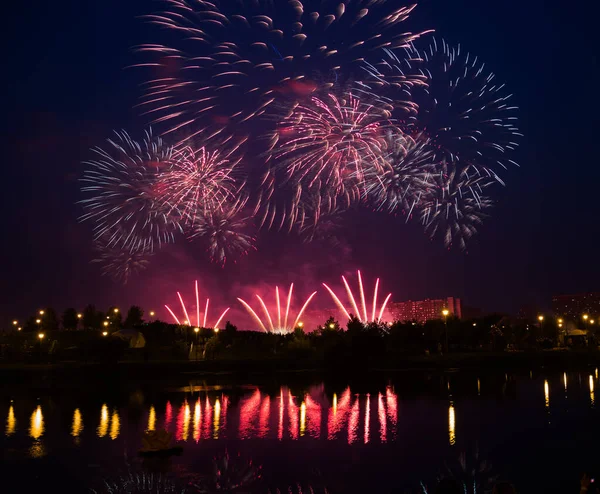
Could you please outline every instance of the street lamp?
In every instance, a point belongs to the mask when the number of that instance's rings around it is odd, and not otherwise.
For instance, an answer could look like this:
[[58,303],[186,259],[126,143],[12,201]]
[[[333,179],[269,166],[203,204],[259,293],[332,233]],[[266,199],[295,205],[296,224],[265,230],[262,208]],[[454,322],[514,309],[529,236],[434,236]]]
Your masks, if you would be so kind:
[[106,328],[109,324],[108,321],[104,321],[103,324]]
[[115,313],[115,314],[119,312],[119,309],[118,308],[114,308],[113,312]]
[[77,316],[78,319],[81,319],[82,318],[82,314],[80,313],[78,313]]
[[155,316],[155,312],[154,311],[150,311],[149,314],[152,318],[153,317]]
[[194,330],[195,333],[199,333],[200,329],[199,327],[195,327]]
[[18,327],[17,330],[20,331],[22,330],[22,327]]
[[44,339],[45,335],[44,333],[40,333],[39,332],[38,337],[40,340],[40,341]]
[[447,309],[443,309],[442,312],[443,317],[444,315],[445,331],[446,348],[446,352],[447,354],[449,350],[448,337],[447,317],[449,314],[449,310]]
[[105,338],[108,334],[108,332],[107,331],[103,331],[102,334]]
[[45,312],[43,311],[45,310],[40,310],[39,313],[40,316],[43,316]]
[[13,320],[13,324],[15,327],[18,323],[18,321],[17,320]]
[[304,323],[300,321],[298,324],[299,329],[300,328],[303,328],[304,324]]
[[215,327],[214,330],[215,333],[219,333],[219,331],[220,331],[218,327]]
[[41,323],[41,319],[37,318],[39,319],[36,319],[36,323],[39,324]]
[[587,321],[589,317],[588,314],[583,314],[582,317],[584,321],[584,329],[587,329]]

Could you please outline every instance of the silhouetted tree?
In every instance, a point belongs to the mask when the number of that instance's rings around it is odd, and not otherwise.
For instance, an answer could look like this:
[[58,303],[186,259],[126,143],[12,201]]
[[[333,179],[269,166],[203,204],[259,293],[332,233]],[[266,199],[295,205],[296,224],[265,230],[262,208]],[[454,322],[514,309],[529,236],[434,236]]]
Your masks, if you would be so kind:
[[116,307],[113,306],[108,309],[107,315],[109,319],[108,319],[110,323],[110,327],[115,330],[122,327],[122,314],[120,310]]
[[225,326],[224,331],[226,333],[231,333],[235,334],[236,333],[238,329],[237,326],[236,326],[229,321],[227,321]]
[[125,328],[132,328],[141,325],[143,322],[143,310],[138,306],[134,305],[129,308],[124,324]]
[[83,311],[82,322],[84,329],[100,329],[104,320],[104,317],[102,313],[96,310],[95,306],[91,304],[87,305]]
[[56,312],[53,308],[49,307],[44,310],[44,314],[40,316],[42,329],[46,331],[55,331],[59,329],[59,320]]
[[363,324],[357,317],[352,314],[350,314],[350,318],[347,324],[347,329],[349,333],[357,333],[361,332],[364,328]]
[[73,308],[68,308],[63,312],[62,319],[62,323],[63,329],[68,330],[76,330],[79,321],[77,315],[77,311]]
[[324,324],[323,326],[319,326],[317,329],[321,334],[325,333],[329,331],[340,331],[341,328],[339,322],[332,316],[330,316]]

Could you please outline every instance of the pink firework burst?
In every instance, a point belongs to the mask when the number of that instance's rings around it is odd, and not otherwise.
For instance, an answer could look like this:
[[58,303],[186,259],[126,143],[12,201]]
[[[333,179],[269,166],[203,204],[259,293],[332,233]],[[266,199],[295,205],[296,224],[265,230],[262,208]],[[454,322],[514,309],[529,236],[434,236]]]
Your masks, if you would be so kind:
[[308,104],[300,104],[280,123],[274,145],[279,141],[279,147],[273,151],[273,157],[284,166],[290,181],[305,184],[305,188],[310,190],[316,187],[334,190],[336,195],[345,193],[349,189],[355,188],[363,179],[363,166],[367,161],[370,166],[382,166],[382,153],[386,148],[384,130],[391,127],[389,109],[384,101],[365,102],[351,93],[347,92],[340,97],[330,93],[322,99],[313,96]]
[[293,292],[293,282],[289,288],[286,306],[284,308],[281,302],[279,288],[275,288],[276,309],[277,317],[275,320],[275,313],[272,314],[264,300],[260,295],[256,294],[258,300],[265,315],[266,321],[265,322],[247,302],[240,298],[237,299],[246,309],[264,332],[268,332],[276,334],[288,334],[294,331],[294,329],[301,326],[300,318],[317,292],[313,292],[306,300],[294,319],[292,324],[288,324],[292,321],[290,311],[291,303]]
[[[371,310],[369,311],[367,306],[362,279],[361,272],[357,270],[358,278],[361,308],[358,307],[357,301],[345,277],[341,276],[344,284],[351,307],[350,311],[363,323],[380,322],[383,316],[386,307],[392,295],[390,292],[379,307],[378,304],[378,291],[380,279],[376,280]],[[323,285],[331,295],[336,304],[348,319],[351,318],[350,313],[332,289],[323,282]]]
[[181,217],[188,223],[192,225],[196,222],[198,211],[219,209],[226,201],[234,198],[236,185],[233,175],[234,168],[227,159],[222,159],[219,152],[210,152],[204,148],[195,149],[189,146],[185,146],[176,150],[173,154],[169,170],[162,174],[160,178],[161,189],[163,194],[163,201],[173,210],[178,211]]
[[[225,309],[221,314],[214,325],[208,325],[209,298],[206,299],[204,310],[201,318],[199,293],[197,280],[195,281],[196,311],[196,327],[218,329],[221,322],[226,314],[230,309],[230,308]],[[186,306],[180,292],[176,292],[180,302],[183,314],[185,318],[182,322],[175,314],[171,308],[166,304],[165,307],[173,318],[176,324],[191,326],[192,322]]]

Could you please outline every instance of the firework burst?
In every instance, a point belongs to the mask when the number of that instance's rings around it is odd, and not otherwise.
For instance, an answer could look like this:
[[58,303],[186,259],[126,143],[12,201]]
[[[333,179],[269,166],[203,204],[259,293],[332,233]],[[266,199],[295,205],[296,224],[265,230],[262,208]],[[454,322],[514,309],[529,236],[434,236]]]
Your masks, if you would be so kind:
[[107,149],[94,148],[97,159],[84,163],[88,166],[82,179],[82,192],[89,197],[80,201],[85,211],[80,220],[94,222],[94,240],[104,239],[107,247],[124,249],[133,252],[150,252],[166,243],[172,243],[176,232],[182,232],[178,215],[163,200],[158,185],[158,178],[164,169],[169,166],[173,151],[160,137],[155,137],[149,130],[141,143],[135,142],[125,131],[115,132],[115,139],[109,139]]
[[[433,39],[428,47],[421,50],[412,45],[397,53],[386,49],[386,58],[375,66],[367,64],[367,70],[373,80],[372,84],[381,88],[395,86],[397,77],[401,81],[409,74],[419,75],[426,81],[427,85],[413,85],[410,89],[411,98],[418,108],[418,113],[409,118],[406,126],[428,135],[437,147],[440,158],[462,167],[478,166],[490,176],[503,183],[496,172],[499,167],[504,169],[517,163],[510,158],[522,136],[517,127],[517,107],[511,103],[512,96],[494,74],[488,71],[483,63],[460,47],[452,47],[442,40]],[[407,96],[403,91],[398,98],[403,101]]]
[[436,153],[429,139],[422,136],[413,138],[401,132],[389,132],[386,138],[388,142],[386,153],[384,157],[382,170],[377,167],[366,167],[362,189],[363,196],[374,205],[377,210],[386,210],[392,214],[402,209],[408,220],[416,206],[418,208],[430,185],[431,175],[435,173],[438,167],[436,159]]
[[344,2],[337,0],[242,1],[236,0],[216,0],[211,2],[184,0],[169,0],[168,9],[148,17],[151,22],[175,33],[168,44],[147,44],[138,48],[145,60],[137,65],[149,68],[153,74],[146,86],[146,94],[141,104],[144,112],[173,133],[183,129],[208,141],[215,139],[230,143],[232,153],[243,144],[251,130],[245,123],[265,113],[278,98],[295,100],[310,94],[317,88],[312,79],[316,74],[339,75],[354,72],[365,55],[379,48],[395,49],[405,46],[420,35],[407,32],[403,25],[415,6],[400,6],[394,1],[351,0]]
[[[230,309],[229,307],[220,315],[215,324],[211,326],[207,326],[208,322],[208,314],[210,301],[207,297],[206,301],[202,318],[201,318],[198,282],[195,280],[196,312],[196,327],[204,328],[219,329],[219,326],[225,316]],[[192,324],[192,320],[189,315],[188,311],[180,292],[176,292],[181,306],[184,318],[183,323],[175,314],[169,306],[165,305],[165,307],[173,318],[176,324],[191,326]]]
[[482,223],[485,216],[485,211],[491,207],[493,203],[483,192],[491,183],[487,176],[483,177],[476,168],[469,168],[461,170],[444,166],[432,179],[432,184],[423,200],[421,207],[421,221],[432,238],[438,234],[442,235],[445,245],[449,248],[455,241],[464,251],[468,239],[477,233],[477,227]]
[[103,275],[108,276],[115,281],[127,284],[131,276],[139,273],[147,268],[150,262],[149,259],[153,253],[146,251],[121,249],[108,246],[106,241],[101,240],[95,242],[95,250],[98,256],[91,262],[100,264]]
[[177,211],[179,216],[184,219],[188,225],[195,225],[198,219],[198,212],[219,210],[226,201],[234,200],[236,185],[233,175],[234,168],[227,159],[222,159],[219,152],[212,153],[203,148],[197,149],[187,146],[175,150],[171,159],[171,165],[167,171],[160,176],[160,186],[163,192],[163,201],[172,210]]
[[[355,297],[345,277],[342,275],[342,280],[346,289],[347,295],[352,308],[353,313],[362,323],[377,322],[381,322],[385,309],[391,297],[391,293],[385,298],[378,311],[378,299],[379,277],[376,281],[374,292],[372,307],[371,311],[368,311],[362,279],[360,271],[357,271],[358,276],[360,299],[361,307],[362,311],[360,310]],[[351,318],[350,313],[332,289],[323,282],[323,285],[332,297],[338,307],[350,321]]]
[[255,248],[255,239],[249,232],[252,226],[252,217],[246,214],[246,205],[249,199],[245,198],[213,208],[202,209],[198,214],[189,238],[199,238],[206,244],[208,252],[212,261],[224,266],[228,259],[236,259],[247,254]]
[[247,302],[240,298],[238,300],[258,324],[264,332],[279,334],[290,334],[300,323],[300,318],[317,292],[313,292],[307,299],[293,320],[293,324],[287,324],[292,321],[290,311],[291,303],[293,292],[293,282],[290,286],[287,299],[287,303],[284,308],[281,303],[279,288],[275,287],[275,298],[276,302],[277,320],[274,314],[272,316],[270,311],[262,297],[257,294],[255,295],[261,306],[265,316],[267,324],[263,321]]

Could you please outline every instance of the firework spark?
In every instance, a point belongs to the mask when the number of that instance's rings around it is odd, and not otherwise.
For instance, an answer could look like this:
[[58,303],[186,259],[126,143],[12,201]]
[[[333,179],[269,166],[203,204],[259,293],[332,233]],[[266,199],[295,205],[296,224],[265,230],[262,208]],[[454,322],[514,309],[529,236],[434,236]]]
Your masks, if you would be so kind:
[[221,159],[219,151],[212,153],[203,148],[197,149],[187,146],[175,150],[170,160],[171,164],[170,168],[160,176],[160,184],[163,191],[163,200],[173,210],[177,211],[187,224],[194,225],[197,219],[198,211],[217,210],[227,201],[233,199],[236,189],[233,174],[234,169],[226,159]]
[[115,281],[125,284],[129,281],[130,277],[144,270],[148,267],[152,253],[146,251],[121,249],[108,246],[106,240],[101,239],[94,243],[97,256],[91,263],[97,263],[101,265],[103,275],[111,277]]
[[394,49],[403,47],[423,34],[407,32],[403,25],[415,6],[400,6],[394,1],[351,0],[341,3],[337,0],[296,0],[287,2],[214,0],[210,2],[185,0],[169,0],[168,9],[148,17],[151,22],[176,33],[169,44],[148,44],[138,47],[141,54],[149,57],[138,65],[152,71],[141,106],[156,122],[166,125],[169,133],[187,129],[207,141],[215,139],[230,144],[232,154],[244,143],[252,129],[244,124],[268,111],[277,99],[286,98],[293,100],[304,97],[316,89],[312,77],[318,74],[340,75],[357,72],[363,57],[374,50],[384,48]]
[[243,198],[231,203],[226,203],[216,208],[204,209],[197,214],[196,221],[189,238],[199,238],[206,242],[208,252],[212,261],[224,266],[228,259],[234,259],[246,255],[250,250],[255,249],[255,238],[248,233],[252,223],[252,218],[245,211],[248,198]]
[[113,247],[136,252],[150,252],[164,244],[173,242],[175,233],[182,232],[179,219],[172,209],[163,201],[157,184],[161,171],[169,165],[174,150],[165,144],[161,138],[153,136],[151,131],[146,132],[142,143],[135,142],[125,131],[115,132],[115,139],[109,139],[107,151],[98,147],[93,150],[99,158],[84,163],[89,166],[81,180],[83,193],[90,196],[80,201],[85,211],[80,221],[94,221],[94,240],[103,238],[107,247]]
[[431,184],[431,175],[435,173],[438,167],[435,150],[429,139],[421,136],[413,138],[401,132],[394,133],[390,132],[387,137],[388,143],[384,161],[383,171],[376,167],[367,167],[364,175],[363,194],[366,199],[373,203],[377,210],[387,210],[390,214],[402,209],[409,219],[416,206],[418,208],[428,188]]
[[267,324],[262,320],[249,304],[240,298],[237,299],[245,308],[264,332],[279,334],[288,334],[294,331],[298,326],[302,315],[317,292],[313,292],[307,299],[293,320],[294,321],[290,326],[291,318],[290,310],[293,291],[293,282],[289,289],[286,306],[284,308],[281,304],[279,288],[275,287],[275,292],[277,319],[275,319],[275,314],[272,315],[264,300],[257,293],[256,295],[266,318]]
[[467,240],[477,233],[477,226],[481,224],[485,216],[485,211],[491,207],[493,203],[483,192],[491,183],[487,176],[482,176],[477,168],[468,168],[463,170],[451,168],[445,166],[432,178],[433,183],[423,200],[421,211],[421,221],[432,238],[439,233],[443,236],[445,245],[449,247],[456,241],[461,249],[465,249]]
[[[199,292],[197,279],[195,282],[196,310],[196,327],[203,328],[219,329],[219,326],[225,316],[230,309],[229,307],[221,314],[214,325],[208,327],[208,314],[210,301],[207,297],[203,314],[201,319]],[[177,292],[178,298],[181,305],[182,311],[185,318],[182,322],[175,314],[169,306],[165,305],[165,307],[178,325],[183,325],[192,326],[192,320],[189,315],[188,311],[180,292]]]
[[[385,309],[392,294],[389,293],[377,311],[378,307],[378,300],[379,277],[376,281],[371,311],[369,312],[367,307],[362,279],[360,271],[357,271],[358,276],[360,299],[361,307],[362,311],[360,310],[355,297],[345,277],[342,275],[342,280],[346,289],[348,299],[352,307],[350,309],[357,318],[363,323],[376,322],[381,322]],[[323,285],[332,297],[336,304],[348,319],[351,319],[351,315],[339,298],[329,286],[323,283]]]
[[[396,77],[403,79],[410,73],[423,77],[427,84],[410,86],[411,99],[418,107],[418,113],[410,118],[407,126],[429,135],[437,147],[441,158],[462,167],[478,166],[490,176],[503,183],[496,171],[498,167],[505,169],[517,163],[511,159],[511,153],[515,150],[522,135],[517,127],[517,107],[511,104],[512,95],[507,92],[505,84],[498,82],[495,75],[487,70],[484,63],[458,46],[453,48],[443,40],[434,39],[427,48],[420,50],[413,45],[405,48],[403,53],[386,50],[387,56],[378,66],[367,65],[367,71],[379,87],[393,86]],[[401,92],[400,99],[406,99],[406,94]]]

